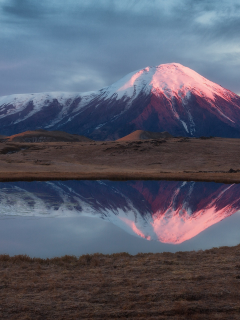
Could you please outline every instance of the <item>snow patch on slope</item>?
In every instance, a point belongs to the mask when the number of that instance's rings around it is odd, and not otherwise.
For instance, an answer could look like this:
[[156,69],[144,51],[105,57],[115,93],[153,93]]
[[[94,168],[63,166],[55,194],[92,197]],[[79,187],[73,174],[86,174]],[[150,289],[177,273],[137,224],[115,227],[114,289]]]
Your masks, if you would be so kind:
[[[68,111],[69,107],[74,100],[81,98],[81,101],[75,110],[78,111],[89,103],[96,96],[96,92],[79,93],[59,92],[52,92],[50,93],[21,94],[5,96],[0,97],[0,119],[13,114],[19,113],[19,117],[18,120],[14,122],[15,124],[27,119],[44,108],[47,107],[55,100],[59,103],[62,108],[57,116],[50,126],[51,126],[60,121]],[[24,117],[21,113],[32,103],[32,109]]]

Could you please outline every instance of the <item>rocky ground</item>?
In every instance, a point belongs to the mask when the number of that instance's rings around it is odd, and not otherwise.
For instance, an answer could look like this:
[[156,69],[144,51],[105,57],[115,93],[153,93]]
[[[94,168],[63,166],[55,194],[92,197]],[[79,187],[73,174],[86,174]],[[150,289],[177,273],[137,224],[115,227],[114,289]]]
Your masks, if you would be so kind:
[[213,181],[231,183],[240,182],[240,164],[239,160],[240,148],[240,139],[206,138],[181,138],[159,139],[132,141],[98,142],[50,142],[30,143],[4,142],[0,143],[0,181],[65,179],[162,179],[208,181]]
[[7,319],[126,319],[218,319],[240,319],[240,246],[235,247],[215,249],[196,252],[187,252],[152,254],[139,254],[135,256],[131,256],[125,253],[109,255],[86,255],[79,258],[67,256],[48,260],[34,259],[24,256],[11,257],[7,256],[0,256],[0,319]]

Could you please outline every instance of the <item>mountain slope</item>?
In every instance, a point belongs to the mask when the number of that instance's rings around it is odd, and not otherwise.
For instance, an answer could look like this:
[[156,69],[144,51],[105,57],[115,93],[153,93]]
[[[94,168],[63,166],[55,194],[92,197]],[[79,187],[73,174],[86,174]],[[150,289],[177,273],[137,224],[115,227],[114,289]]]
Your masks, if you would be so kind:
[[136,130],[143,130],[155,132],[167,131],[174,136],[207,136],[240,137],[240,97],[234,93],[208,80],[192,70],[177,63],[159,65],[155,67],[149,67],[130,74],[114,84],[98,91],[86,93],[49,93],[0,97],[0,120],[1,134],[10,135],[24,131],[37,129],[58,130],[84,135],[96,140],[113,139],[118,139]]

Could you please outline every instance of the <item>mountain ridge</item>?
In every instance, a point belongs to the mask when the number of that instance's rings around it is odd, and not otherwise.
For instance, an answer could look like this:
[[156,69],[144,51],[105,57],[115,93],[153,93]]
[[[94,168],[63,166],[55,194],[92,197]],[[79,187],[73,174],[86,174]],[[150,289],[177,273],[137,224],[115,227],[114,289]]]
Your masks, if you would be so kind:
[[99,90],[86,93],[50,93],[22,95],[16,95],[0,97],[0,126],[2,135],[11,135],[23,131],[40,129],[59,130],[86,136],[95,140],[113,140],[121,138],[136,130],[153,131],[157,132],[166,131],[175,136],[197,136],[240,137],[240,97],[234,93],[207,79],[192,70],[177,63],[172,63],[149,67],[130,73],[115,83]]

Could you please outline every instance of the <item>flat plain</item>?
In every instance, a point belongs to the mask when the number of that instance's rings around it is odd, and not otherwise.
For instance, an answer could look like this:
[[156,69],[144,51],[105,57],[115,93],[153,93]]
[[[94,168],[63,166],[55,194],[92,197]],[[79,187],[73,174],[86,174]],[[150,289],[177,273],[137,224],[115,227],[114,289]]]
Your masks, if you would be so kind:
[[169,139],[159,139],[132,141],[78,142],[52,142],[30,143],[4,142],[0,143],[0,181],[37,180],[86,179],[107,179],[118,180],[149,179],[211,181],[230,183],[240,183],[240,139],[208,138],[171,138]]

